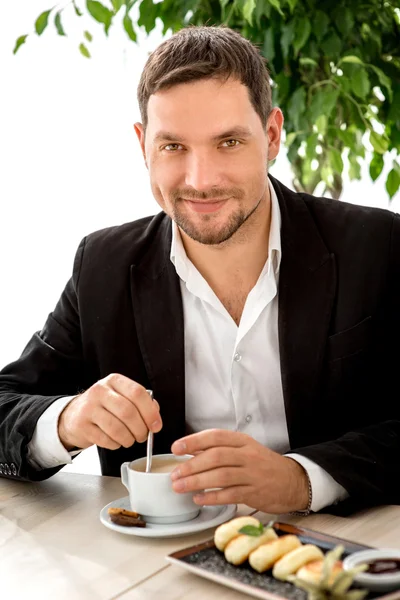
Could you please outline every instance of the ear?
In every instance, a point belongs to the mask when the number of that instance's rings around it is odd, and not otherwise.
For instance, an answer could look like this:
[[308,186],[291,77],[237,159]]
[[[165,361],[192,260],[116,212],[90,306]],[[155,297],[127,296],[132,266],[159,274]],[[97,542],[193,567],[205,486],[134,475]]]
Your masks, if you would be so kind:
[[143,126],[140,122],[138,122],[134,124],[134,129],[139,141],[146,166],[147,167],[146,153],[145,146],[145,134]]
[[281,139],[281,135],[284,118],[282,112],[279,108],[274,108],[271,112],[268,118],[266,129],[266,133],[268,140],[268,160],[271,161],[275,159],[279,152]]

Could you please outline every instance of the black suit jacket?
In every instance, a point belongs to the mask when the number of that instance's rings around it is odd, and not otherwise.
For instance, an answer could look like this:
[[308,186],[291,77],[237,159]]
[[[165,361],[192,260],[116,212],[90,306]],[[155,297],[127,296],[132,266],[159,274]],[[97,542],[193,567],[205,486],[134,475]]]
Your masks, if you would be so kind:
[[[367,208],[293,192],[271,177],[279,201],[282,218],[282,257],[279,286],[279,332],[282,381],[291,449],[315,461],[347,489],[351,497],[369,503],[400,503],[400,433],[398,380],[400,328],[400,217],[388,211]],[[161,406],[164,428],[155,438],[155,453],[168,452],[173,441],[185,434],[184,325],[179,280],[170,259],[171,221],[163,212],[155,216],[93,233],[82,241],[76,254],[72,277],[41,331],[34,334],[20,358],[0,372],[0,465],[15,465],[15,469],[3,469],[3,475],[28,480],[46,479],[59,469],[35,470],[28,465],[26,454],[38,418],[51,403],[63,396],[77,394],[108,374],[118,372],[152,389]],[[118,476],[121,462],[145,455],[145,444],[134,444],[132,448],[112,451],[99,448],[102,474]]]

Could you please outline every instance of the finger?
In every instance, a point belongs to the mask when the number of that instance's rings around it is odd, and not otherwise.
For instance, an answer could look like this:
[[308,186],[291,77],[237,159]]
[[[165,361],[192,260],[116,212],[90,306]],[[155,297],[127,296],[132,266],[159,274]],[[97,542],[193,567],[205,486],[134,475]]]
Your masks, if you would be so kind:
[[107,435],[112,440],[120,445],[128,448],[133,445],[135,438],[131,431],[114,415],[103,407],[101,406],[94,411],[92,419],[93,423],[99,427],[101,431]]
[[159,432],[162,427],[162,422],[158,406],[153,400],[150,395],[144,387],[121,374],[113,374],[105,378],[106,383],[115,391],[129,400],[138,410],[148,429],[154,432]]
[[132,438],[140,443],[146,441],[148,436],[148,429],[136,407],[125,398],[110,390],[110,392],[102,399],[102,407],[113,415],[120,421],[121,421],[131,434]]
[[248,496],[249,492],[248,486],[237,486],[219,490],[214,490],[194,495],[193,499],[196,504],[204,506],[209,505],[241,504],[245,504],[245,501]]
[[180,463],[178,467],[173,470],[170,477],[175,480],[181,477],[187,477],[196,473],[205,472],[221,467],[241,467],[245,465],[244,457],[238,452],[229,447],[219,447],[215,448],[211,448],[205,451],[199,453],[189,460]]
[[189,435],[174,442],[171,448],[172,452],[177,455],[188,454],[194,454],[198,452],[209,448],[221,446],[238,447],[246,445],[250,437],[242,433],[228,430],[218,429],[210,429],[201,432]]
[[112,439],[96,425],[92,422],[88,427],[87,437],[89,441],[93,444],[105,449],[116,450],[122,446]]
[[173,481],[172,486],[175,492],[180,493],[184,493],[197,491],[201,491],[205,489],[216,488],[226,488],[239,485],[246,485],[247,481],[244,470],[236,467],[224,467],[200,473],[199,473]]

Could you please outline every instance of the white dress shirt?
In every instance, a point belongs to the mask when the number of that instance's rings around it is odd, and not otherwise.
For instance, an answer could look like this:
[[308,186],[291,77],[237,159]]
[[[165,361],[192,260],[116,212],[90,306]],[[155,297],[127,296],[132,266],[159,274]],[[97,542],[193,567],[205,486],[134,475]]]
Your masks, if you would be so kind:
[[[328,473],[312,461],[301,455],[290,453],[281,377],[278,329],[278,284],[281,259],[281,244],[280,233],[281,221],[279,205],[274,189],[269,182],[271,198],[271,219],[268,258],[256,284],[249,294],[238,326],[205,280],[186,255],[178,227],[174,223],[170,257],[180,279],[184,317],[185,369],[185,399],[186,423],[189,431],[196,432],[211,428],[219,428],[244,432],[262,444],[277,452],[292,457],[305,468],[310,479],[313,497],[311,509],[315,511],[346,498],[349,494]],[[28,447],[28,459],[37,468],[51,467],[72,462],[70,457],[78,452],[67,452],[58,438],[57,421],[63,409],[72,398],[61,398],[51,405],[39,419],[32,439]]]

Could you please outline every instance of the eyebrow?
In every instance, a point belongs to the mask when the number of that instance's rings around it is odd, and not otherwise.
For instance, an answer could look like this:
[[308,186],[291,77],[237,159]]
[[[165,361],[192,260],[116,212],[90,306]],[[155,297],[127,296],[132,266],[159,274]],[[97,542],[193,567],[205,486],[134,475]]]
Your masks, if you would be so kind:
[[[252,136],[252,132],[249,128],[241,126],[237,126],[230,129],[215,135],[210,139],[213,141],[218,141],[222,139],[233,138],[237,137],[246,139]],[[185,139],[179,136],[167,131],[158,131],[154,138],[154,141],[159,142],[159,141],[176,142],[185,142]]]

